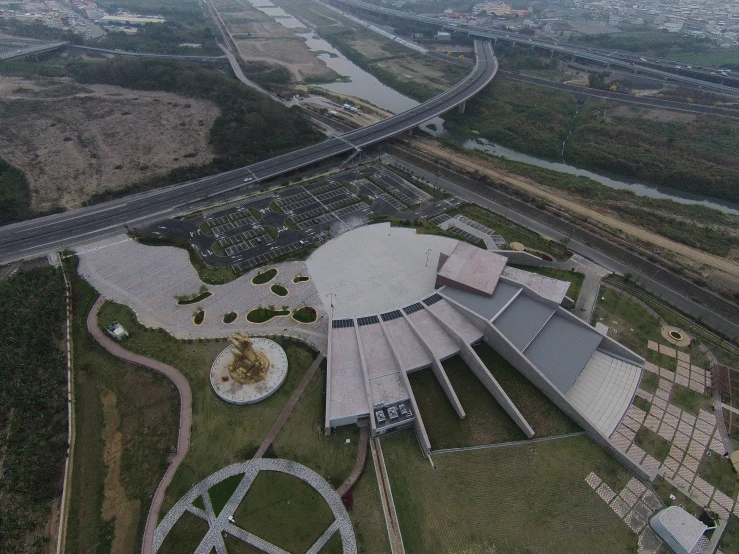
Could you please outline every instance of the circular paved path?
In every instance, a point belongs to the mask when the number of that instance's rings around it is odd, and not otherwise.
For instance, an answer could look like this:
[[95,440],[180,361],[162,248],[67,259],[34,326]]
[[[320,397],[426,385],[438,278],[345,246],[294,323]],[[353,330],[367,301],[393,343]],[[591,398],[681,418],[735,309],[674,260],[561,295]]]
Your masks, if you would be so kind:
[[[228,466],[214,473],[196,485],[182,497],[162,520],[154,533],[153,552],[157,552],[166,536],[186,510],[207,521],[209,525],[209,529],[195,552],[197,554],[209,554],[214,547],[217,553],[226,553],[223,535],[227,533],[269,554],[287,554],[284,550],[234,525],[230,520],[260,471],[273,471],[287,473],[300,479],[315,489],[324,499],[334,515],[334,521],[308,551],[309,554],[318,553],[332,536],[338,531],[341,537],[344,554],[356,554],[357,550],[355,537],[351,521],[339,495],[323,478],[310,468],[289,460],[261,458]],[[216,484],[232,476],[242,474],[243,478],[219,514],[215,515],[207,491]],[[205,510],[196,507],[192,504],[198,497],[202,498]]]

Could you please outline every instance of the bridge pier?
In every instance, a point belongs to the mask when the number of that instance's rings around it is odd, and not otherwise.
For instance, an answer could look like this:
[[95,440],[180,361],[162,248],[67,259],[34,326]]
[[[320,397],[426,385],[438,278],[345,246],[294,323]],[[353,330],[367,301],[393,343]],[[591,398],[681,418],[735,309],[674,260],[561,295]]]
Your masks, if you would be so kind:
[[466,105],[466,101],[465,101],[458,105],[458,113],[463,114],[465,113]]

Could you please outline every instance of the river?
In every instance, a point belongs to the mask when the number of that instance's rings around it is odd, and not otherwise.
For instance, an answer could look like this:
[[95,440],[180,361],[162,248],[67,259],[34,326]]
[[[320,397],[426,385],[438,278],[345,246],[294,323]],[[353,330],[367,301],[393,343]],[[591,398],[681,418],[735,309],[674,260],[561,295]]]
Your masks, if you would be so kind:
[[[381,83],[377,78],[359,67],[296,18],[268,0],[249,0],[252,5],[282,25],[306,37],[306,45],[330,68],[346,79],[345,81],[328,83],[318,83],[314,86],[339,94],[357,97],[387,111],[398,113],[417,106],[418,102]],[[483,139],[471,139],[450,135],[445,131],[443,118],[437,117],[423,124],[421,128],[435,136],[452,139],[471,149],[483,151],[495,156],[569,174],[587,177],[612,188],[632,190],[636,195],[660,199],[667,199],[686,204],[696,204],[739,216],[739,204],[636,181],[625,180],[579,168],[563,163],[552,162],[522,153],[493,143]]]

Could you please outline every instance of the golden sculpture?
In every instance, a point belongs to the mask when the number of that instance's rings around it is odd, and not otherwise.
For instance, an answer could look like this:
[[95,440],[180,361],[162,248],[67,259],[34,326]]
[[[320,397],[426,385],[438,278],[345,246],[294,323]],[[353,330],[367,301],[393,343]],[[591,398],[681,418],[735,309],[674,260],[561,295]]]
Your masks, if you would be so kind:
[[253,348],[252,342],[248,336],[241,331],[237,331],[234,336],[230,338],[230,342],[235,346],[236,350],[228,366],[229,373],[233,380],[241,384],[253,384],[262,381],[266,378],[269,367],[269,361],[264,353]]

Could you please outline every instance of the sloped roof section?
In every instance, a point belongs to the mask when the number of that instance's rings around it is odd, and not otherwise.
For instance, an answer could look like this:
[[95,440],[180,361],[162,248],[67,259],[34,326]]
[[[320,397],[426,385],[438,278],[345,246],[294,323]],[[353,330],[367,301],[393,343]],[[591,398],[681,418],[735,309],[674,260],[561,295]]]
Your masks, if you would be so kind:
[[482,295],[491,297],[507,263],[507,258],[498,254],[485,250],[460,241],[438,271],[437,283],[446,284]]

